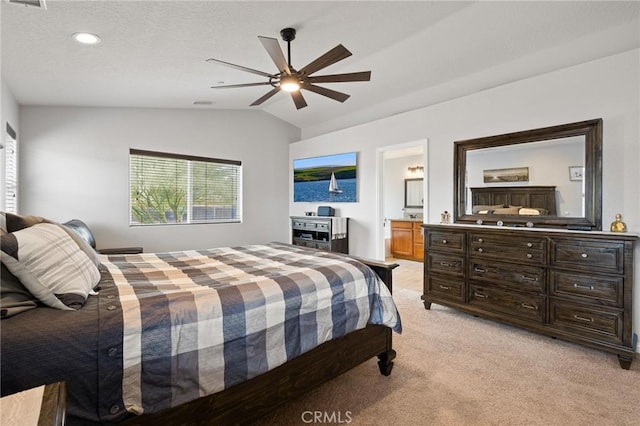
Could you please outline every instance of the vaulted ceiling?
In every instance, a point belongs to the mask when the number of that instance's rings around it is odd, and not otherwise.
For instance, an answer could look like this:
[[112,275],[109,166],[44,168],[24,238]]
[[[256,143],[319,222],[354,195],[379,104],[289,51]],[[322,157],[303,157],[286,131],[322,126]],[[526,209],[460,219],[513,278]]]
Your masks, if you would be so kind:
[[[314,1],[308,2],[226,1],[47,1],[44,9],[14,5],[4,0],[1,4],[2,76],[20,105],[36,105],[225,109],[260,109],[302,129],[305,136],[323,133],[444,101],[528,77],[640,47],[640,2],[548,1],[447,2],[443,1]],[[344,104],[310,92],[303,92],[309,106],[297,111],[288,93],[279,93],[257,108],[248,106],[268,91],[270,86],[219,90],[210,86],[264,81],[260,76],[205,61],[211,57],[274,74],[278,71],[256,36],[280,38],[280,29],[293,26],[298,33],[291,45],[291,64],[298,69],[337,45],[343,44],[354,54],[316,74],[328,74],[372,70],[371,82],[328,83],[324,86],[352,95]],[[100,35],[102,42],[93,46],[81,46],[71,39],[72,32],[87,31]],[[280,43],[286,55],[286,42]]]

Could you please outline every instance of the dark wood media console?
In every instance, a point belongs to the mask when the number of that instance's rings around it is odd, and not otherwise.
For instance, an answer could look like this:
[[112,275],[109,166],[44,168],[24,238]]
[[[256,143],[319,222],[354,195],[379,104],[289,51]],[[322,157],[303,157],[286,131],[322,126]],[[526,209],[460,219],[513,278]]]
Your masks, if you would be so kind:
[[635,353],[632,325],[633,247],[638,237],[634,234],[602,232],[590,232],[538,229],[516,229],[507,227],[468,225],[435,225],[423,225],[425,232],[424,284],[423,299],[426,310],[434,303],[454,308],[474,315],[497,320],[543,334],[617,354],[621,368],[629,369]]

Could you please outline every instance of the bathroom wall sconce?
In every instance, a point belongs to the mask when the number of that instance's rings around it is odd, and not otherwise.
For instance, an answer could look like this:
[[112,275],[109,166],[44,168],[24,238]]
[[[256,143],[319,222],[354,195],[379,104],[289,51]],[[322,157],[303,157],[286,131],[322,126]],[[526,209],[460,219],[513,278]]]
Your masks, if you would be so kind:
[[424,167],[422,166],[410,166],[409,165],[408,170],[410,174],[414,174],[423,173],[424,171]]

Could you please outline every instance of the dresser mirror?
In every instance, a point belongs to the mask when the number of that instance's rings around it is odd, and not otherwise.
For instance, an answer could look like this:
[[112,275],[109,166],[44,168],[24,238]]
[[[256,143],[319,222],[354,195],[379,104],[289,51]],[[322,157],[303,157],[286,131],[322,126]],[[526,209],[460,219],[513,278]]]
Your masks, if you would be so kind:
[[405,208],[423,208],[423,199],[424,195],[423,184],[423,178],[414,178],[410,179],[405,179]]
[[585,121],[455,142],[454,153],[454,202],[453,217],[455,222],[515,226],[594,230],[602,230],[602,118]]

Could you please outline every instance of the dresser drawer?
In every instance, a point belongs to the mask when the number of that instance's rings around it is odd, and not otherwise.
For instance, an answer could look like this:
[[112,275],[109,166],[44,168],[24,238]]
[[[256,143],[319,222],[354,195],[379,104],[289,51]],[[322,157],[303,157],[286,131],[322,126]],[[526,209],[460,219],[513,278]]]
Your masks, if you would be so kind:
[[572,272],[567,272],[552,270],[550,272],[550,283],[552,296],[567,296],[584,298],[586,302],[604,304],[620,307],[623,307],[623,285],[624,281],[622,277],[609,276],[605,276],[594,274],[580,274]]
[[542,324],[545,320],[545,298],[542,296],[538,296],[513,292],[508,292],[483,286],[471,285],[469,295],[469,304],[483,309],[484,310],[506,315]]
[[573,240],[557,238],[551,238],[551,252],[550,261],[552,266],[596,270],[617,273],[623,273],[624,269],[624,242],[613,242],[594,240]]
[[475,258],[479,259],[483,258],[500,260],[507,259],[514,262],[521,263],[539,264],[546,265],[546,251],[542,249],[524,248],[511,245],[501,245],[476,242],[471,243],[470,255]]
[[465,259],[461,257],[449,256],[444,254],[428,253],[426,269],[428,274],[435,273],[440,273],[450,275],[456,278],[463,278],[464,272]]
[[464,302],[464,283],[461,281],[450,280],[445,278],[440,277],[428,276],[426,280],[427,286],[427,293],[436,296],[447,298],[461,303]]
[[464,253],[466,246],[466,235],[464,232],[446,231],[440,231],[426,230],[426,245],[428,250],[444,250],[459,253]]
[[550,325],[555,328],[571,332],[581,336],[603,340],[618,344],[623,344],[623,326],[624,315],[622,311],[600,307],[594,307],[571,303],[554,299],[551,299],[550,306]]
[[544,250],[546,246],[546,238],[534,235],[524,236],[502,235],[498,232],[492,234],[480,232],[471,232],[469,235],[470,242],[472,247],[487,246],[507,246],[516,249],[521,249],[525,251],[530,249],[535,250]]
[[518,266],[516,267],[512,264],[480,260],[480,261],[473,259],[470,263],[469,273],[468,275],[470,280],[481,281],[486,284],[498,287],[507,287],[521,291],[544,293],[546,288],[546,277],[545,268],[532,266]]

